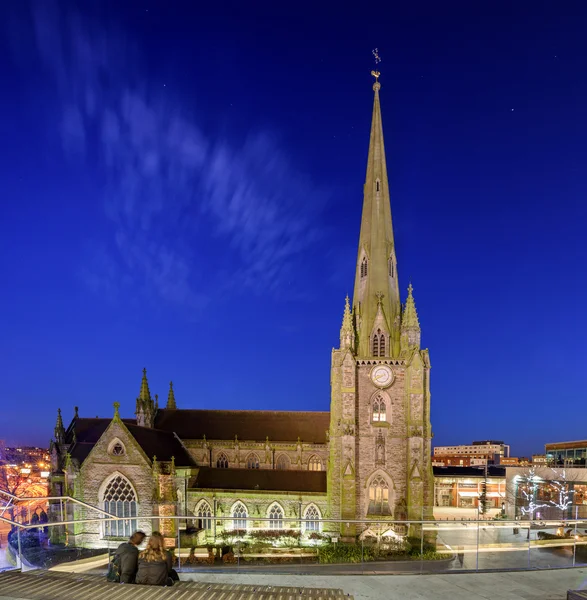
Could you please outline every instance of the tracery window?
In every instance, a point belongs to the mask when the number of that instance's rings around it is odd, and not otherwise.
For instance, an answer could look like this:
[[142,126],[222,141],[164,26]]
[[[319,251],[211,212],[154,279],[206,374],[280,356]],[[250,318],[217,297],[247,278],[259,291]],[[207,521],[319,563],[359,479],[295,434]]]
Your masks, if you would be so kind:
[[206,501],[201,502],[198,508],[197,515],[199,523],[199,526],[201,529],[210,530],[212,529],[212,511],[210,506]]
[[386,405],[385,401],[382,397],[378,395],[373,402],[373,406],[372,419],[373,422],[386,422]]
[[111,450],[111,454],[115,456],[121,456],[125,454],[125,450],[123,445],[119,442],[117,442],[112,446]]
[[102,500],[105,511],[117,517],[126,517],[125,519],[117,520],[105,520],[104,525],[104,533],[105,537],[129,537],[133,531],[137,529],[137,500],[136,495],[129,481],[123,475],[116,475],[108,484],[103,494]]
[[274,504],[271,508],[269,514],[269,529],[284,529],[284,515],[283,510],[279,504]]
[[309,459],[308,464],[308,470],[313,471],[322,471],[322,462],[321,460],[318,456],[314,455]]
[[290,461],[288,456],[285,454],[281,454],[278,458],[276,462],[276,466],[277,470],[288,470],[290,465]]
[[360,277],[363,278],[367,276],[368,272],[368,262],[366,257],[364,256],[361,263],[360,270]]
[[253,453],[248,456],[246,463],[246,467],[249,469],[259,469],[260,467],[259,463],[259,459],[257,455]]
[[321,517],[320,513],[314,505],[310,505],[305,511],[304,520],[304,525],[305,531],[320,531],[320,524],[319,520]]
[[238,530],[238,529],[243,530],[247,529],[247,518],[248,514],[245,505],[241,502],[239,502],[234,505],[232,512],[233,522],[233,529]]
[[371,483],[369,487],[369,501],[368,514],[377,515],[390,515],[391,513],[389,503],[389,487],[386,481],[381,476],[377,476]]
[[227,456],[223,453],[219,453],[216,464],[217,469],[218,468],[228,468],[229,465]]

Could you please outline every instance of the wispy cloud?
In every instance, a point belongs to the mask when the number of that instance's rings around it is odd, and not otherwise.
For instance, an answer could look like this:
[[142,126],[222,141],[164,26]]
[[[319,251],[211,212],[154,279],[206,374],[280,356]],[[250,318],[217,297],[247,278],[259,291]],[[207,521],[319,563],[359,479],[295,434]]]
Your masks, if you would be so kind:
[[[316,241],[316,207],[323,205],[324,195],[293,163],[272,134],[253,131],[243,142],[221,137],[207,138],[199,125],[207,116],[188,113],[181,98],[171,97],[158,81],[149,81],[148,72],[141,67],[140,52],[120,32],[106,31],[78,14],[64,13],[44,0],[33,5],[33,22],[38,51],[59,92],[63,111],[59,125],[65,153],[78,155],[99,172],[104,182],[104,208],[113,225],[111,242],[97,244],[98,250],[82,271],[84,279],[91,288],[114,296],[121,288],[142,290],[171,303],[192,308],[202,306],[208,299],[208,294],[227,286],[227,281],[254,290],[277,291],[305,250]],[[227,253],[227,259],[217,259],[222,276],[215,279],[204,269],[212,256]]]

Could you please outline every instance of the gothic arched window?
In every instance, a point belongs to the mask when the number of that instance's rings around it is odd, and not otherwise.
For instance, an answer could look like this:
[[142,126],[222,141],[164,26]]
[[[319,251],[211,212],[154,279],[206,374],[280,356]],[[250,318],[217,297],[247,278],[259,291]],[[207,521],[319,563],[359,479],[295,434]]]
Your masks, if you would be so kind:
[[199,506],[196,514],[199,522],[199,526],[201,529],[210,530],[212,529],[212,511],[210,506],[207,501],[202,501]]
[[381,396],[377,396],[373,402],[373,406],[372,419],[373,422],[386,422],[386,405],[385,401]]
[[368,262],[366,257],[364,256],[361,263],[360,270],[360,277],[363,278],[367,276],[368,272]]
[[116,475],[108,484],[105,489],[102,496],[102,500],[105,511],[117,517],[129,517],[122,520],[105,520],[104,525],[104,533],[105,537],[129,537],[133,531],[137,529],[137,498],[133,488],[129,481],[123,475]]
[[380,190],[380,181],[378,178],[376,181],[376,191],[379,192]]
[[386,481],[381,476],[377,476],[371,483],[369,487],[369,501],[368,514],[385,515],[390,515],[391,513],[389,505],[389,487]]
[[373,337],[372,342],[372,354],[375,358],[379,356],[379,337],[376,333]]
[[278,458],[276,462],[276,466],[277,470],[288,470],[290,465],[290,461],[288,456],[285,454],[281,454]]
[[313,471],[322,471],[322,462],[321,460],[318,456],[314,455],[309,459],[308,464],[308,470]]
[[269,518],[269,529],[284,529],[284,515],[283,510],[279,504],[273,504],[268,514]]
[[216,464],[217,468],[228,468],[229,465],[227,456],[223,453],[219,453]]
[[379,356],[384,358],[385,354],[385,348],[386,344],[385,341],[385,337],[383,333],[381,333],[379,337]]
[[259,459],[257,455],[253,453],[252,453],[247,457],[246,466],[249,469],[258,469],[260,468]]
[[394,277],[394,265],[392,257],[391,256],[388,260],[388,272],[390,277]]
[[242,502],[237,502],[233,507],[232,511],[233,523],[233,529],[238,530],[247,530],[247,517],[248,515],[246,507]]
[[310,505],[306,510],[304,516],[304,527],[305,531],[320,531],[320,524],[319,520],[321,517],[320,513],[316,506]]

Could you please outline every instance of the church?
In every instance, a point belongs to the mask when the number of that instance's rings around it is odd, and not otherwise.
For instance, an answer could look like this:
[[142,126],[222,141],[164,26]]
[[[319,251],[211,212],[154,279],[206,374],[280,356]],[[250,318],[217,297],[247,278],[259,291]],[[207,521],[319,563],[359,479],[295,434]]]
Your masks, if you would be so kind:
[[[203,410],[186,408],[184,397],[176,397],[171,383],[165,407],[151,394],[145,369],[136,403],[136,419],[121,419],[117,402],[111,418],[87,418],[76,413],[66,429],[59,410],[51,450],[51,496],[68,495],[125,520],[77,523],[69,533],[75,544],[96,547],[127,537],[136,528],[149,532],[156,527],[172,538],[187,522],[211,540],[225,530],[299,529],[304,536],[316,532],[351,541],[368,531],[369,523],[432,517],[433,481],[431,462],[430,363],[428,350],[419,348],[421,332],[411,284],[404,305],[400,299],[397,257],[393,231],[379,92],[379,72],[375,72],[373,108],[352,305],[346,297],[338,348],[332,350],[330,412],[228,410]],[[68,507],[70,520],[83,521],[92,511],[80,505]],[[184,520],[151,518],[184,515]]]

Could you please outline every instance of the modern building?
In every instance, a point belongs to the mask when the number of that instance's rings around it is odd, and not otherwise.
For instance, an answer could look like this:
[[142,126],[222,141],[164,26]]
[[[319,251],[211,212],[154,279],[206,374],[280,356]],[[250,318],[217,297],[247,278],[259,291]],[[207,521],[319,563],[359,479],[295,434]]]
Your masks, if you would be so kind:
[[549,466],[585,466],[587,454],[587,439],[580,441],[574,441],[551,443],[545,444],[545,449],[546,461]]
[[[52,447],[52,495],[70,494],[90,504],[129,519],[117,522],[85,523],[72,532],[76,543],[96,546],[125,537],[136,527],[151,530],[151,516],[189,515],[211,537],[224,528],[235,529],[301,528],[305,533],[320,529],[352,541],[361,530],[343,520],[363,519],[377,523],[387,520],[432,516],[433,480],[431,464],[430,363],[428,351],[420,347],[421,332],[411,284],[404,305],[400,301],[397,255],[392,224],[379,92],[379,73],[375,73],[374,99],[352,305],[346,298],[338,348],[332,350],[330,412],[196,410],[179,408],[171,384],[165,408],[151,395],[145,370],[136,402],[136,419],[122,419],[116,402],[113,418],[87,418],[76,415],[66,429],[59,410]],[[173,519],[160,525],[168,536],[175,534]],[[323,524],[319,519],[343,519],[340,523]]]
[[506,471],[504,467],[491,466],[487,467],[487,478],[484,468],[466,467],[438,467],[433,467],[435,486],[435,506],[442,507],[477,508],[479,504],[479,499],[485,486],[486,496],[489,508],[501,508],[506,499]]
[[433,458],[434,464],[438,465],[443,464],[449,466],[463,466],[489,464],[500,464],[501,458],[506,458],[510,456],[510,446],[501,441],[487,440],[489,441],[476,441],[469,445],[443,446],[435,446]]

